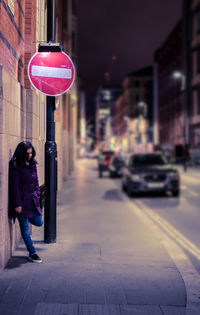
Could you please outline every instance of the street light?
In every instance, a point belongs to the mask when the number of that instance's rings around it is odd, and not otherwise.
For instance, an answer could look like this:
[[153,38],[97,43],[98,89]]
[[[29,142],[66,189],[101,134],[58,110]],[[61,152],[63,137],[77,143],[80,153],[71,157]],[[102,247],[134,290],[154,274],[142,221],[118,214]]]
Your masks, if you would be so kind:
[[179,71],[174,71],[172,74],[173,78],[176,79],[180,79],[181,81],[181,91],[184,93],[183,98],[183,121],[184,119],[183,134],[184,147],[183,156],[184,160],[183,162],[183,166],[185,173],[187,170],[187,156],[186,152],[187,142],[187,136],[186,138],[187,132],[187,123],[188,125],[187,118],[187,113],[186,88],[186,76],[183,72]]
[[143,118],[147,116],[147,103],[146,103],[142,101],[140,101],[137,105],[138,110],[138,114],[139,118]]
[[181,91],[184,91],[186,87],[186,76],[180,71],[174,71],[173,74],[173,78],[176,79],[181,79]]

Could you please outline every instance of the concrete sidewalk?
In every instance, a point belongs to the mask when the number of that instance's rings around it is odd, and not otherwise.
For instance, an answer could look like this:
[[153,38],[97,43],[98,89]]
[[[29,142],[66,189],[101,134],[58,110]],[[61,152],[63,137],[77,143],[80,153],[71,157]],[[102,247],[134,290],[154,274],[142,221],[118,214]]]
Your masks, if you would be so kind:
[[96,161],[78,161],[77,166],[77,171],[63,186],[62,190],[58,194],[57,244],[44,244],[42,228],[35,228],[32,236],[39,254],[43,260],[43,264],[35,264],[27,261],[27,253],[23,242],[18,248],[9,262],[5,270],[0,272],[0,315],[7,315],[120,315],[136,315],[140,314],[153,315],[185,315],[186,294],[184,283],[180,274],[175,265],[152,231],[145,226],[129,209],[118,193],[116,186],[109,178],[97,179]]

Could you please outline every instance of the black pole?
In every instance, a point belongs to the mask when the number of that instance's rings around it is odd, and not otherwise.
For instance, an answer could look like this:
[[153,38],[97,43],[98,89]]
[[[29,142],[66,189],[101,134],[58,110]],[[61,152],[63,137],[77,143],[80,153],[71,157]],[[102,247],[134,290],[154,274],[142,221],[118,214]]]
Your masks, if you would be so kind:
[[55,42],[56,26],[56,4],[55,0],[47,0],[47,42]]
[[[55,96],[47,96],[46,101],[47,105],[46,118],[46,132],[45,155],[45,200],[44,223],[44,242],[49,243],[56,243],[56,209],[57,187],[57,149],[55,141],[55,124],[54,120],[55,102]],[[47,0],[47,42],[55,42],[55,22],[56,18],[55,13],[55,0]]]

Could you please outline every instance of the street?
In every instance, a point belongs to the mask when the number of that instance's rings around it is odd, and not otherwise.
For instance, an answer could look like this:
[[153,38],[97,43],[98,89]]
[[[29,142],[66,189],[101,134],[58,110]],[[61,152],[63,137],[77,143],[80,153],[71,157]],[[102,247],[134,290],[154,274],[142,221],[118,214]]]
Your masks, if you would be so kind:
[[107,174],[102,178],[98,178],[97,165],[97,160],[77,160],[77,166],[75,174],[66,182],[58,194],[57,221],[57,244],[44,244],[43,239],[43,229],[36,228],[33,232],[33,240],[44,262],[40,265],[32,263],[26,259],[27,253],[23,243],[18,247],[6,268],[0,272],[0,315],[44,315],[48,314],[57,315],[70,314],[78,315],[99,314],[122,315],[139,314],[151,315],[200,314],[200,302],[199,295],[200,279],[199,272],[200,268],[199,261],[200,254],[198,241],[200,234],[198,227],[200,217],[198,203],[198,175],[182,174],[181,193],[179,198],[168,196],[140,196],[133,198],[128,198],[125,193],[121,191],[120,179],[110,179]]
[[[179,198],[175,198],[170,195],[148,194],[136,197],[131,200],[135,204],[142,209],[150,209],[161,218],[165,220],[175,229],[177,233],[181,233],[184,238],[190,242],[189,246],[185,246],[186,252],[192,260],[199,272],[200,272],[200,263],[199,265],[200,252],[193,255],[192,248],[196,246],[197,250],[199,248],[200,232],[199,226],[200,214],[199,204],[200,188],[199,184],[200,176],[200,171],[198,168],[191,173],[190,171],[185,173],[179,168],[181,175],[181,193]],[[119,188],[120,189],[121,180],[120,179],[116,181]]]

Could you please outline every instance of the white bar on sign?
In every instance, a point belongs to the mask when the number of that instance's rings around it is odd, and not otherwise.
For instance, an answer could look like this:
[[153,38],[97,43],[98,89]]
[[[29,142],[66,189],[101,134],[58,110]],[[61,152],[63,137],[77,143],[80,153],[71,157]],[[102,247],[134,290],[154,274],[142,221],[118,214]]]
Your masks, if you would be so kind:
[[71,79],[72,77],[72,71],[71,69],[67,69],[61,68],[51,67],[37,66],[33,65],[32,67],[31,74],[34,76],[38,76],[49,77],[56,78]]

